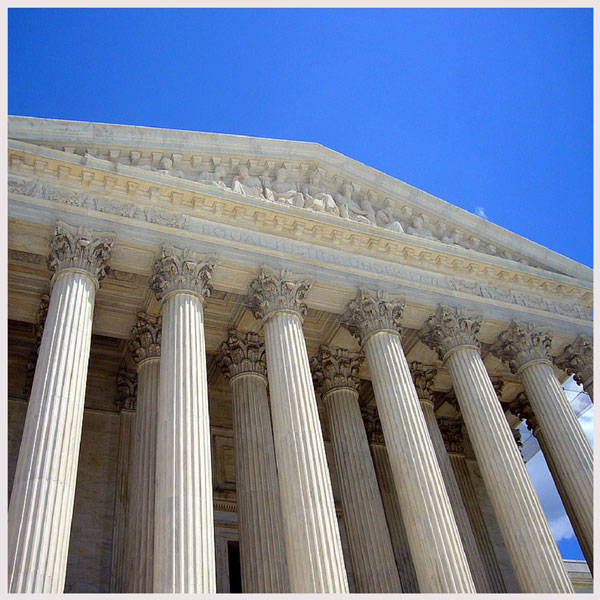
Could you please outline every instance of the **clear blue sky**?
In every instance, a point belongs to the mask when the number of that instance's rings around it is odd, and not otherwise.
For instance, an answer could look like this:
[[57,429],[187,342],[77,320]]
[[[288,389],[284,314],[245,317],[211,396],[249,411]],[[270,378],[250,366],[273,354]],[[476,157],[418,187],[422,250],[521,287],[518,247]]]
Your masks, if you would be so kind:
[[[491,221],[592,267],[592,43],[592,9],[435,9],[339,10],[141,9],[9,9],[8,14],[8,105],[10,114],[175,128],[318,142],[475,213],[482,212]],[[583,558],[573,537],[558,542],[565,557]]]
[[263,9],[48,9],[9,9],[9,114],[140,125],[316,141],[473,212],[480,206],[489,220],[592,267],[592,9]]

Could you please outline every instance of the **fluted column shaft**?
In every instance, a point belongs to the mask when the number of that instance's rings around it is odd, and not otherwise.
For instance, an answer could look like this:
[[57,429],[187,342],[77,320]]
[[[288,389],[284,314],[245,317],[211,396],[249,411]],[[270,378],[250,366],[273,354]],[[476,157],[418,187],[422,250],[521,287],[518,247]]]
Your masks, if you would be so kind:
[[420,403],[442,475],[454,514],[475,585],[478,592],[493,592],[492,586],[483,563],[456,479],[436,418],[432,401],[421,399]]
[[376,473],[387,522],[395,558],[400,578],[403,593],[419,593],[418,582],[408,543],[399,503],[395,489],[391,467],[386,446],[373,442],[370,447],[374,468]]
[[135,418],[136,414],[133,410],[122,409],[120,414],[119,440],[115,504],[113,530],[113,545],[111,561],[111,576],[110,589],[111,593],[121,593],[125,591],[125,579],[127,570],[128,558],[126,545],[127,511],[131,490],[129,477],[134,434]]
[[544,454],[552,467],[552,474],[562,495],[568,497],[567,503],[570,508],[569,515],[579,533],[582,548],[589,563],[593,565],[593,455],[591,447],[572,408],[567,399],[548,360],[541,359],[528,362],[518,372],[531,406],[543,434]]
[[168,293],[162,304],[162,342],[160,366],[160,388],[157,429],[153,591],[176,593],[215,593],[216,587],[209,416],[202,300],[196,294],[182,291]]
[[277,460],[284,527],[291,591],[297,593],[348,593],[348,585],[324,446],[300,315],[290,310],[280,310],[269,313],[264,324],[265,341],[270,389],[274,442]]
[[92,320],[97,281],[87,272],[80,269],[68,269],[58,273],[55,278],[32,387],[12,490],[8,522],[9,592],[38,592],[62,593],[65,579],[82,425],[88,362],[91,342]]
[[371,334],[363,345],[370,371],[376,400],[406,531],[421,592],[474,592],[475,588],[439,467],[402,348],[399,335],[394,332],[381,330]]
[[573,589],[567,575],[559,552],[529,477],[478,350],[475,346],[457,346],[445,355],[444,359],[451,376],[459,405],[509,554],[522,591],[533,593],[551,592],[572,593]]
[[338,476],[340,483],[341,497],[357,592],[362,593],[394,593],[401,592],[401,587],[384,511],[358,401],[358,391],[344,387],[331,390],[324,397],[332,439]]
[[127,528],[129,567],[127,575],[127,593],[152,593],[153,587],[154,534],[157,427],[160,375],[160,357],[150,357],[138,362],[138,383],[137,412],[134,436],[134,444],[132,456],[130,501],[128,507]]
[[491,584],[491,593],[506,593],[506,588],[498,562],[478,499],[469,474],[465,456],[449,452],[449,457],[469,520]]
[[233,415],[238,523],[242,584],[244,593],[284,593],[289,591],[289,581],[283,536],[283,529],[278,479],[267,394],[267,383],[265,377],[257,373],[248,372],[239,374],[231,379],[233,395]]

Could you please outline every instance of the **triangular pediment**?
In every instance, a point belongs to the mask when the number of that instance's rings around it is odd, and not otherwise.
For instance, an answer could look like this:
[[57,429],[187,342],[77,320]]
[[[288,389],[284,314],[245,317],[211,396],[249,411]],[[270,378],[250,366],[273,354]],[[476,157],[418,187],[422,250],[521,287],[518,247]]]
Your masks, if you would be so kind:
[[473,252],[481,258],[509,261],[512,266],[523,265],[588,281],[592,281],[592,270],[585,266],[414,187],[316,143],[287,141],[231,135],[23,117],[9,117],[9,139],[36,145],[77,156],[95,166],[108,169],[131,169],[141,175],[150,174],[197,185],[207,192],[223,191],[265,202],[272,207],[282,205],[322,214],[369,228],[377,228],[393,234],[413,236],[420,239]]

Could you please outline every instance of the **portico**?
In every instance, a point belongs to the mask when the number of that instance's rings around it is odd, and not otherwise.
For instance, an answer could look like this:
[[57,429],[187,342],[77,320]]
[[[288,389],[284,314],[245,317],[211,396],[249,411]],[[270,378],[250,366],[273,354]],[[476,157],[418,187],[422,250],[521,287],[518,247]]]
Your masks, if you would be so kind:
[[[591,394],[592,270],[317,144],[138,128],[11,117],[9,130],[9,342],[34,350],[36,336],[27,337],[27,323],[43,329],[30,396],[18,372],[9,375],[9,427],[14,437],[9,522],[9,578],[11,591],[59,592],[85,578],[85,560],[108,563],[92,584],[104,591],[213,593],[230,589],[238,540],[242,591],[263,592],[488,592],[571,592],[573,588],[510,430],[523,417],[508,408],[524,390],[541,427],[580,542],[590,561],[592,453],[559,383],[573,371]],[[463,425],[484,484],[470,477],[444,445],[442,419]],[[89,552],[77,546],[89,523],[82,515],[102,514],[110,531],[105,546]],[[75,490],[111,494],[112,504],[82,506]],[[107,456],[105,482],[86,457],[100,446]],[[528,332],[552,332],[529,342],[539,354],[519,354],[524,339],[515,322]],[[371,423],[363,423],[360,412],[380,418],[380,451],[373,444]],[[488,520],[472,491],[481,484],[494,512]],[[489,377],[505,382],[499,401]],[[46,293],[50,297],[48,316],[38,314]],[[561,441],[566,436],[579,441],[568,449]],[[448,391],[456,393],[456,405],[445,401]]]

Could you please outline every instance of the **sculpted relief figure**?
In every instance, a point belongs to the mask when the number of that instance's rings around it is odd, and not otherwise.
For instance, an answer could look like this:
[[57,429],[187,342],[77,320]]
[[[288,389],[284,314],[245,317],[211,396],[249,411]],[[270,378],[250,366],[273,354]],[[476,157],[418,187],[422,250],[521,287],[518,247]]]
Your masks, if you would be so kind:
[[199,183],[216,186],[221,189],[231,189],[225,184],[224,179],[227,173],[226,167],[222,165],[217,165],[213,174],[207,171],[201,172],[198,181]]
[[369,213],[362,207],[357,206],[352,198],[353,186],[347,183],[342,186],[342,192],[336,195],[335,199],[339,209],[340,216],[343,218],[367,224],[371,224],[371,221],[365,216]]
[[288,181],[288,170],[285,168],[280,168],[276,170],[276,178],[273,183],[268,175],[263,175],[263,182],[265,189],[265,196],[269,199],[273,201],[295,206],[303,208],[305,205],[304,195],[298,189],[297,183],[293,181]]
[[321,175],[319,170],[316,169],[310,172],[308,184],[304,184],[302,191],[304,198],[304,207],[309,208],[318,212],[324,212],[340,216],[339,208],[331,195],[322,191],[321,184]]
[[419,236],[420,237],[431,240],[435,239],[431,230],[427,227],[428,217],[422,214],[420,215],[415,215],[412,220],[412,226],[407,228],[407,233]]
[[247,167],[242,165],[239,169],[239,174],[234,177],[232,184],[232,191],[251,197],[264,199],[263,189],[263,185],[259,178],[250,175]]
[[[377,210],[375,217],[376,225],[387,230],[403,233],[405,232],[400,222],[394,218],[394,207],[390,198],[386,198],[385,208]],[[371,199],[377,195],[372,191],[369,191],[368,196]]]

